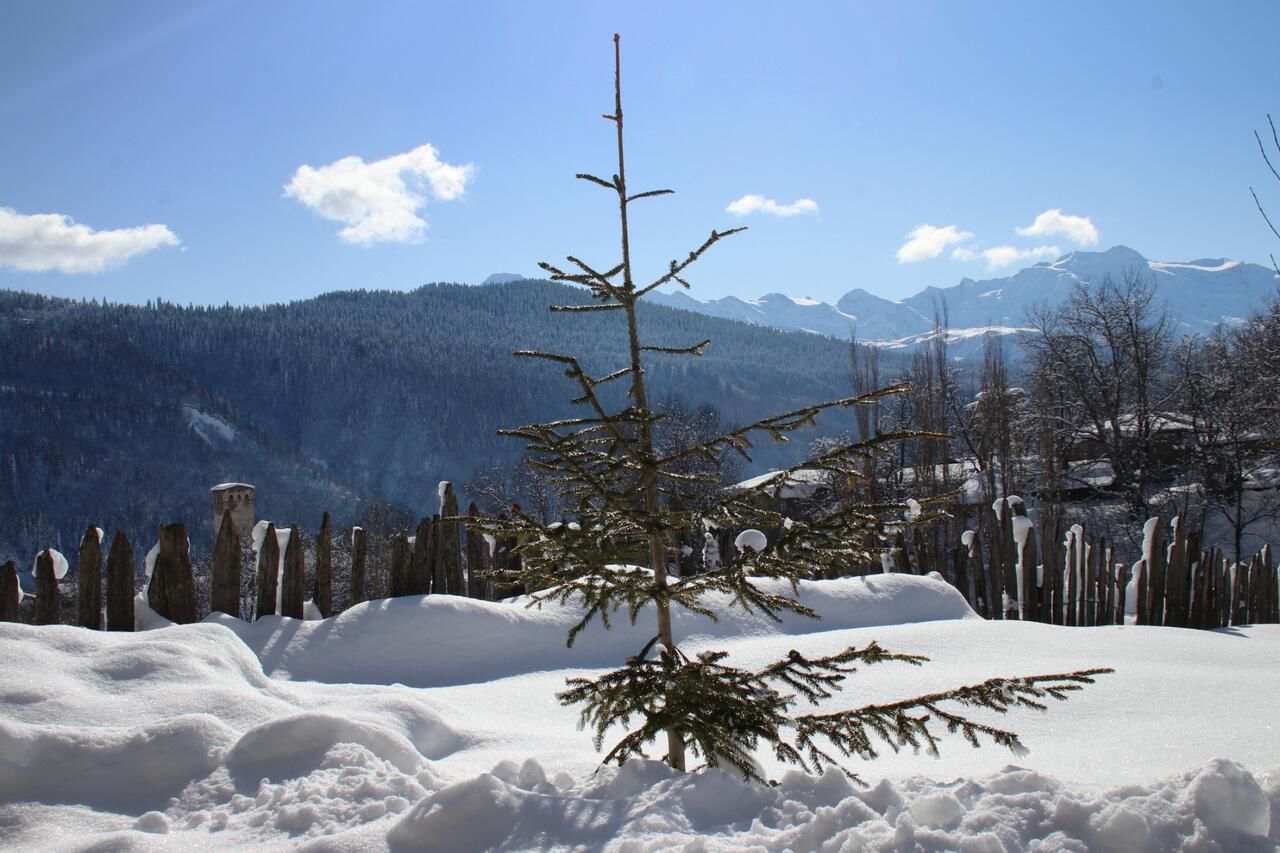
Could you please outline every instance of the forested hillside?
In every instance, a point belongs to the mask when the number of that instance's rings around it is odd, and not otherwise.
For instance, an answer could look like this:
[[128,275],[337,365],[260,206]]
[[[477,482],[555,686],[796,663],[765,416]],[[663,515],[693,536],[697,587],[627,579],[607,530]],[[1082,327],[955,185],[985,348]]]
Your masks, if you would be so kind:
[[[568,413],[569,384],[547,365],[512,358],[513,350],[531,348],[590,354],[587,366],[603,372],[621,365],[625,356],[619,317],[607,314],[569,317],[548,312],[548,304],[585,302],[585,293],[544,281],[523,281],[483,286],[432,284],[411,292],[340,291],[302,302],[261,307],[185,307],[163,302],[140,306],[68,301],[0,291],[0,455],[0,560],[15,557],[23,564],[39,548],[51,545],[72,549],[85,523],[125,530],[147,547],[160,520],[186,519],[198,545],[209,537],[209,486],[227,479],[255,483],[259,515],[314,525],[325,508],[341,519],[357,518],[370,502],[383,498],[419,513],[433,510],[439,478],[464,483],[476,469],[516,459],[520,443],[497,435],[497,429]],[[717,406],[727,424],[849,392],[848,345],[818,336],[783,332],[652,306],[643,321],[657,345],[687,345],[709,337],[714,342],[701,360],[654,358],[653,380],[657,393]],[[787,447],[762,447],[759,462],[777,462],[789,452]]]

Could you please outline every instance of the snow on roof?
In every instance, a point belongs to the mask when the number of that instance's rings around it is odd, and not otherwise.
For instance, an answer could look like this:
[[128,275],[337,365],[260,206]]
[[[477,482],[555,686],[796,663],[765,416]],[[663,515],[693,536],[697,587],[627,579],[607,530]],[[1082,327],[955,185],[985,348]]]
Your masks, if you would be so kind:
[[[972,459],[964,459],[958,462],[954,462],[933,466],[934,477],[938,480],[945,478],[951,481],[960,481],[981,470],[976,460]],[[904,468],[901,473],[903,484],[909,484],[916,483],[916,468]]]
[[[1172,412],[1154,413],[1150,416],[1150,429],[1154,432],[1172,432],[1189,430],[1191,426],[1190,420],[1187,416]],[[1137,416],[1133,414],[1125,414],[1118,417],[1121,433],[1131,433],[1137,430],[1138,422]],[[1111,429],[1111,421],[1107,420],[1104,425],[1107,429]]]
[[1065,477],[1068,482],[1102,488],[1111,486],[1115,480],[1115,472],[1110,462],[1106,459],[1070,461]]
[[784,499],[812,496],[818,488],[829,485],[831,481],[831,472],[815,469],[799,469],[788,474],[783,482],[776,482],[786,473],[781,470],[775,470],[739,482],[730,488],[734,491],[749,491],[773,483],[775,496]]
[[214,486],[209,490],[212,492],[224,491],[234,489],[247,489],[252,490],[256,487],[250,484],[233,482],[226,482]]

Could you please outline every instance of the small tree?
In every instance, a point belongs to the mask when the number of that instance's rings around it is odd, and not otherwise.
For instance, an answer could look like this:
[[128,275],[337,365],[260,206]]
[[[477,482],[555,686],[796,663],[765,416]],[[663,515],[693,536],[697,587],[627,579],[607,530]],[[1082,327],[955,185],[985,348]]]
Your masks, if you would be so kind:
[[[611,725],[638,722],[604,757],[620,763],[663,737],[667,764],[684,770],[689,749],[711,766],[729,763],[748,777],[760,778],[751,754],[763,740],[780,760],[815,770],[844,756],[874,757],[878,742],[936,748],[938,724],[977,745],[982,736],[1016,749],[1017,735],[946,710],[946,703],[1003,711],[1018,704],[1040,708],[1045,697],[1064,698],[1103,669],[992,681],[885,704],[823,714],[794,714],[799,699],[815,703],[837,691],[858,665],[894,660],[919,665],[924,657],[892,653],[874,644],[811,660],[796,652],[756,672],[730,665],[721,650],[690,657],[677,644],[671,616],[676,607],[715,619],[715,596],[728,605],[778,619],[784,613],[818,617],[798,596],[801,579],[866,563],[887,532],[882,516],[901,516],[904,506],[843,502],[808,520],[788,519],[763,498],[771,484],[722,496],[694,510],[673,499],[692,483],[713,479],[717,465],[689,468],[688,459],[716,462],[725,452],[746,456],[760,433],[780,442],[827,410],[863,406],[906,389],[896,386],[795,410],[664,452],[654,440],[660,414],[650,406],[644,362],[653,357],[698,356],[710,342],[679,348],[645,344],[637,326],[637,304],[644,295],[667,283],[687,285],[683,272],[719,241],[743,229],[712,232],[702,245],[648,284],[636,283],[631,262],[627,212],[634,202],[670,193],[669,189],[631,193],[625,174],[619,45],[615,34],[615,105],[607,118],[617,129],[617,173],[608,179],[582,173],[577,177],[606,189],[618,199],[622,261],[603,272],[572,256],[572,272],[543,263],[553,279],[589,288],[593,303],[552,306],[553,312],[620,312],[629,344],[629,363],[608,374],[591,376],[574,355],[522,350],[516,355],[556,363],[576,386],[583,415],[504,431],[526,440],[531,463],[552,475],[575,522],[548,524],[515,507],[509,519],[488,522],[494,539],[515,540],[518,559],[506,578],[534,591],[533,602],[581,603],[584,615],[568,634],[569,645],[596,618],[606,627],[620,609],[634,621],[650,605],[656,615],[656,634],[620,668],[596,678],[570,678],[562,703],[583,705],[582,720],[594,729],[598,749]],[[773,540],[758,550],[746,548],[714,570],[684,577],[667,572],[680,531],[702,528],[704,520],[721,527],[777,530]],[[924,432],[903,430],[866,436],[856,443],[831,448],[780,475],[785,478],[802,468],[833,478],[858,478],[866,469],[866,460],[897,442],[930,437]],[[612,382],[628,388],[622,408],[610,408],[605,393]]]

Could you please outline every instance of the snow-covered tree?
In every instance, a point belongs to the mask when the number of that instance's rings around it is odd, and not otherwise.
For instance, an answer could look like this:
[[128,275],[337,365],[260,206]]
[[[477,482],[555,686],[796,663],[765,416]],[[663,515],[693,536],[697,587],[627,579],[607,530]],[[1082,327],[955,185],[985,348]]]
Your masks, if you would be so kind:
[[[516,355],[556,364],[574,385],[581,415],[504,431],[525,441],[531,463],[550,474],[562,496],[567,520],[547,523],[514,507],[508,519],[488,522],[494,540],[514,541],[518,557],[505,579],[533,591],[533,604],[550,600],[581,604],[583,615],[567,636],[570,645],[594,619],[608,626],[621,610],[633,621],[656,616],[655,634],[622,666],[597,678],[571,678],[560,701],[583,706],[582,721],[594,730],[598,748],[614,724],[630,728],[604,758],[619,763],[664,740],[666,762],[684,770],[689,751],[711,766],[730,764],[748,777],[760,778],[752,753],[763,743],[781,760],[813,770],[848,756],[874,757],[879,746],[936,748],[940,730],[962,733],[975,746],[983,737],[1016,749],[1015,733],[966,718],[956,706],[1004,711],[1015,705],[1042,707],[1045,697],[1063,698],[1102,670],[991,680],[981,684],[880,704],[824,713],[796,713],[796,705],[831,697],[858,666],[890,661],[919,665],[925,659],[871,645],[813,659],[795,652],[757,671],[732,665],[723,651],[687,655],[673,631],[672,612],[678,608],[715,619],[717,606],[736,607],[778,619],[784,614],[818,615],[800,599],[800,580],[866,565],[883,545],[888,519],[900,525],[904,504],[876,505],[848,499],[804,519],[787,518],[769,494],[803,470],[805,478],[857,479],[867,470],[866,460],[902,441],[929,438],[924,432],[905,430],[875,434],[827,450],[752,488],[732,490],[694,508],[672,497],[717,476],[718,465],[689,466],[690,459],[716,463],[724,453],[748,457],[758,437],[784,441],[828,410],[865,406],[906,389],[898,385],[801,408],[671,449],[654,440],[662,413],[650,404],[645,367],[654,358],[698,357],[711,342],[676,347],[648,344],[637,325],[637,302],[666,283],[687,286],[685,271],[720,241],[744,229],[713,231],[699,247],[649,281],[638,281],[632,265],[628,214],[632,204],[668,194],[669,190],[632,191],[626,174],[618,39],[615,35],[614,107],[605,117],[616,128],[617,170],[609,179],[582,173],[578,178],[604,189],[618,202],[621,259],[606,269],[569,256],[566,266],[542,264],[553,279],[589,288],[591,304],[551,306],[552,311],[622,315],[629,352],[628,363],[600,376],[588,371],[575,355],[536,351]],[[760,537],[712,570],[684,577],[670,573],[680,532],[708,527],[774,531],[761,548]],[[919,521],[937,517],[926,500]]]

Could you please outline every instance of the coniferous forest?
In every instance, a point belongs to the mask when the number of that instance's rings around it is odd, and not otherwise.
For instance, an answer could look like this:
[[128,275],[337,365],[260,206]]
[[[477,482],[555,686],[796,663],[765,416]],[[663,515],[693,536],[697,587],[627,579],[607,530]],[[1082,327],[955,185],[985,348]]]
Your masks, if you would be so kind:
[[[326,510],[342,521],[358,520],[373,503],[385,501],[418,514],[434,509],[439,479],[465,483],[476,471],[515,462],[521,445],[496,433],[501,426],[562,415],[570,406],[555,390],[554,368],[511,359],[513,350],[531,346],[590,352],[588,367],[611,364],[623,354],[617,317],[591,316],[574,323],[546,311],[547,303],[586,301],[586,294],[548,281],[523,281],[481,286],[430,284],[411,292],[346,291],[283,305],[256,307],[185,307],[159,300],[141,306],[72,301],[14,292],[0,293],[0,513],[7,522],[0,534],[0,554],[17,558],[51,545],[72,547],[87,520],[145,538],[162,522],[186,519],[197,548],[211,545],[209,486],[229,480],[255,483],[261,517],[308,520]],[[849,390],[849,344],[820,336],[788,333],[642,304],[646,322],[660,344],[713,338],[704,357],[692,362],[655,358],[655,396],[713,405],[725,423],[745,423],[776,407],[811,403]],[[793,459],[791,447],[763,445],[754,459],[762,466]],[[852,427],[832,420],[830,431]]]

